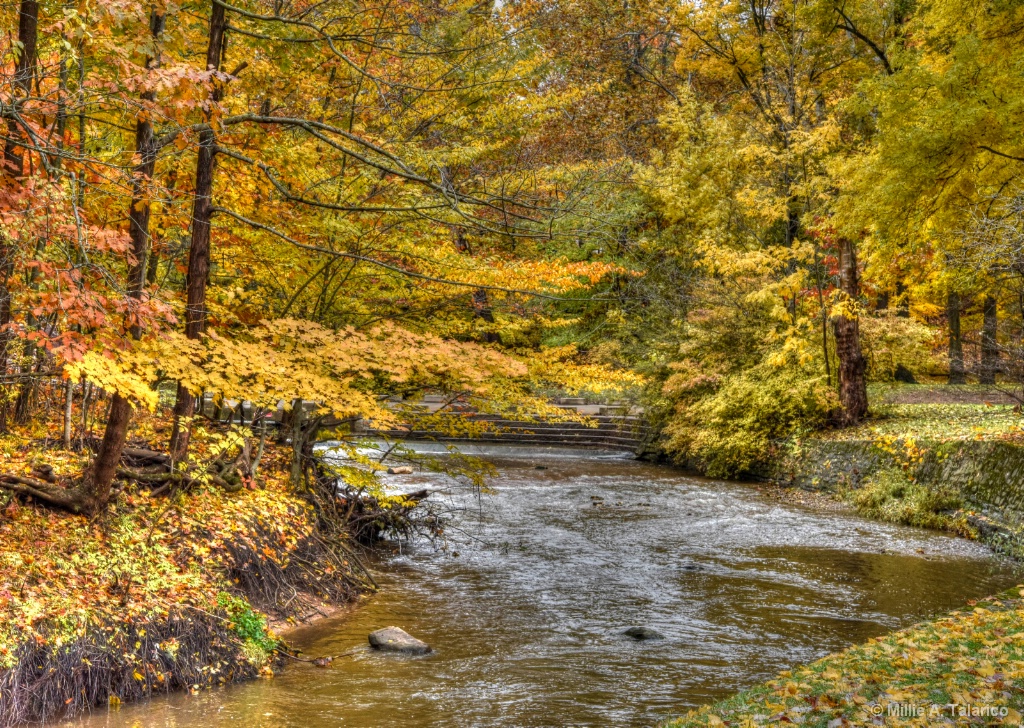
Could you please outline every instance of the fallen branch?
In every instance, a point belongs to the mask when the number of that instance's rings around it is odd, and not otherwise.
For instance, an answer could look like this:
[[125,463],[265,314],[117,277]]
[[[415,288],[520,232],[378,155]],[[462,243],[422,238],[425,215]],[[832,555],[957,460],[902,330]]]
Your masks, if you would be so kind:
[[122,459],[141,460],[153,464],[169,464],[171,460],[170,456],[160,452],[152,450],[140,448],[131,448],[125,447],[122,452]]
[[132,470],[125,468],[117,468],[117,476],[123,479],[127,479],[142,483],[153,484],[161,484],[167,482],[182,482],[185,478],[181,473],[169,471],[148,473]]

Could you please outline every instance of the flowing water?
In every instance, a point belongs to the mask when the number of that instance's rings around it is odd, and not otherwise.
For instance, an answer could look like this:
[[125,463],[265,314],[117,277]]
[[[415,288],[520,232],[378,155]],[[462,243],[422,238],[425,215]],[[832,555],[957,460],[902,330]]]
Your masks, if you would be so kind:
[[[374,558],[381,590],[346,613],[292,633],[289,639],[311,656],[357,650],[327,669],[294,663],[275,678],[191,695],[177,694],[74,721],[75,726],[296,726],[651,726],[690,707],[726,696],[791,667],[1015,584],[1019,573],[978,545],[933,532],[870,521],[848,514],[777,502],[752,485],[695,478],[670,469],[616,457],[568,451],[501,448],[483,452],[500,467],[493,494],[480,497],[455,490],[431,496],[457,509],[457,526],[465,536],[442,552],[422,542]],[[367,649],[366,634],[387,625],[398,625],[435,647],[432,655],[414,658],[375,653]],[[664,634],[664,640],[637,642],[620,634],[629,626],[648,626]],[[442,484],[435,476],[393,476],[409,490]]]

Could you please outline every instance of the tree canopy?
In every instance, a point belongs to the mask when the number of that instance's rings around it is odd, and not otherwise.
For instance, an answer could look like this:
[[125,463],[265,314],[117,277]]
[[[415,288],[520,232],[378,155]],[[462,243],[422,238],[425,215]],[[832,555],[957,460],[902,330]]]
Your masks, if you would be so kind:
[[177,383],[170,452],[183,459],[199,393],[259,403],[315,400],[338,417],[390,418],[386,397],[425,390],[464,392],[483,406],[542,410],[551,391],[631,391],[665,428],[667,450],[725,473],[746,469],[765,449],[802,428],[855,423],[868,412],[865,380],[891,378],[901,366],[923,376],[1011,376],[1021,318],[1022,267],[1019,250],[1021,9],[1014,3],[798,0],[607,4],[590,2],[379,2],[375,0],[56,3],[21,0],[7,13],[3,73],[4,160],[0,192],[0,374],[4,376],[3,429],[38,418],[41,387],[63,380],[69,407],[88,381],[111,396],[105,436],[88,474],[94,508],[103,504],[136,408],[158,406],[160,385]]

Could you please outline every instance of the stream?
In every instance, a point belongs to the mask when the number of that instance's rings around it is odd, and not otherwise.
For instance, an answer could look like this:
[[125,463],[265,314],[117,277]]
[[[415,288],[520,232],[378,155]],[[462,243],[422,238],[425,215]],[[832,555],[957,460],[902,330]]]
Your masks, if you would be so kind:
[[[786,669],[1016,584],[1020,570],[977,544],[930,531],[870,521],[843,511],[779,502],[758,491],[756,485],[703,479],[611,454],[498,446],[476,449],[500,468],[490,495],[447,488],[439,475],[390,476],[393,484],[411,491],[425,486],[446,489],[430,497],[450,505],[458,519],[447,551],[424,542],[395,546],[370,560],[382,590],[344,613],[288,634],[289,641],[312,656],[358,650],[327,668],[292,663],[276,677],[190,695],[176,694],[110,711],[105,708],[66,725],[82,728],[231,726],[316,728],[330,726],[652,726],[689,708],[730,695]],[[368,632],[394,624],[434,646],[434,654],[412,658],[369,651]],[[664,634],[664,640],[638,642],[620,634],[630,626],[648,626]]]

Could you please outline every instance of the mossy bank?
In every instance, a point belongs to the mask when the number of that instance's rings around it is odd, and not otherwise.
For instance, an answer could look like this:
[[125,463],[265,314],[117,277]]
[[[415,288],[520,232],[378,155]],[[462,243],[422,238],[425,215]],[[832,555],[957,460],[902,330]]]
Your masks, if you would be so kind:
[[1024,446],[1011,441],[985,440],[940,440],[894,435],[879,435],[871,439],[849,439],[811,437],[793,441],[780,451],[780,456],[755,474],[778,483],[810,490],[828,491],[853,502],[866,515],[930,528],[941,528],[979,539],[996,549],[1017,557],[1024,556]]
[[715,726],[770,726],[798,724],[811,728],[876,725],[907,726],[970,725],[1020,725],[1024,707],[1024,589],[1018,587],[999,596],[968,606],[963,610],[855,646],[805,666],[781,673],[777,678],[718,703],[701,708],[669,724],[675,728]]
[[[775,444],[746,476],[816,493],[826,493],[851,504],[867,517],[955,532],[979,540],[1018,559],[1024,557],[1024,440],[1021,436],[1020,414],[1009,406],[980,404],[905,404],[879,407],[876,416],[854,429],[825,431]],[[1024,590],[1019,587],[996,597],[801,666],[721,702],[701,708],[670,724],[677,727],[714,726],[763,726],[793,723],[824,728],[867,725],[1020,725],[1024,711],[1024,652]]]

